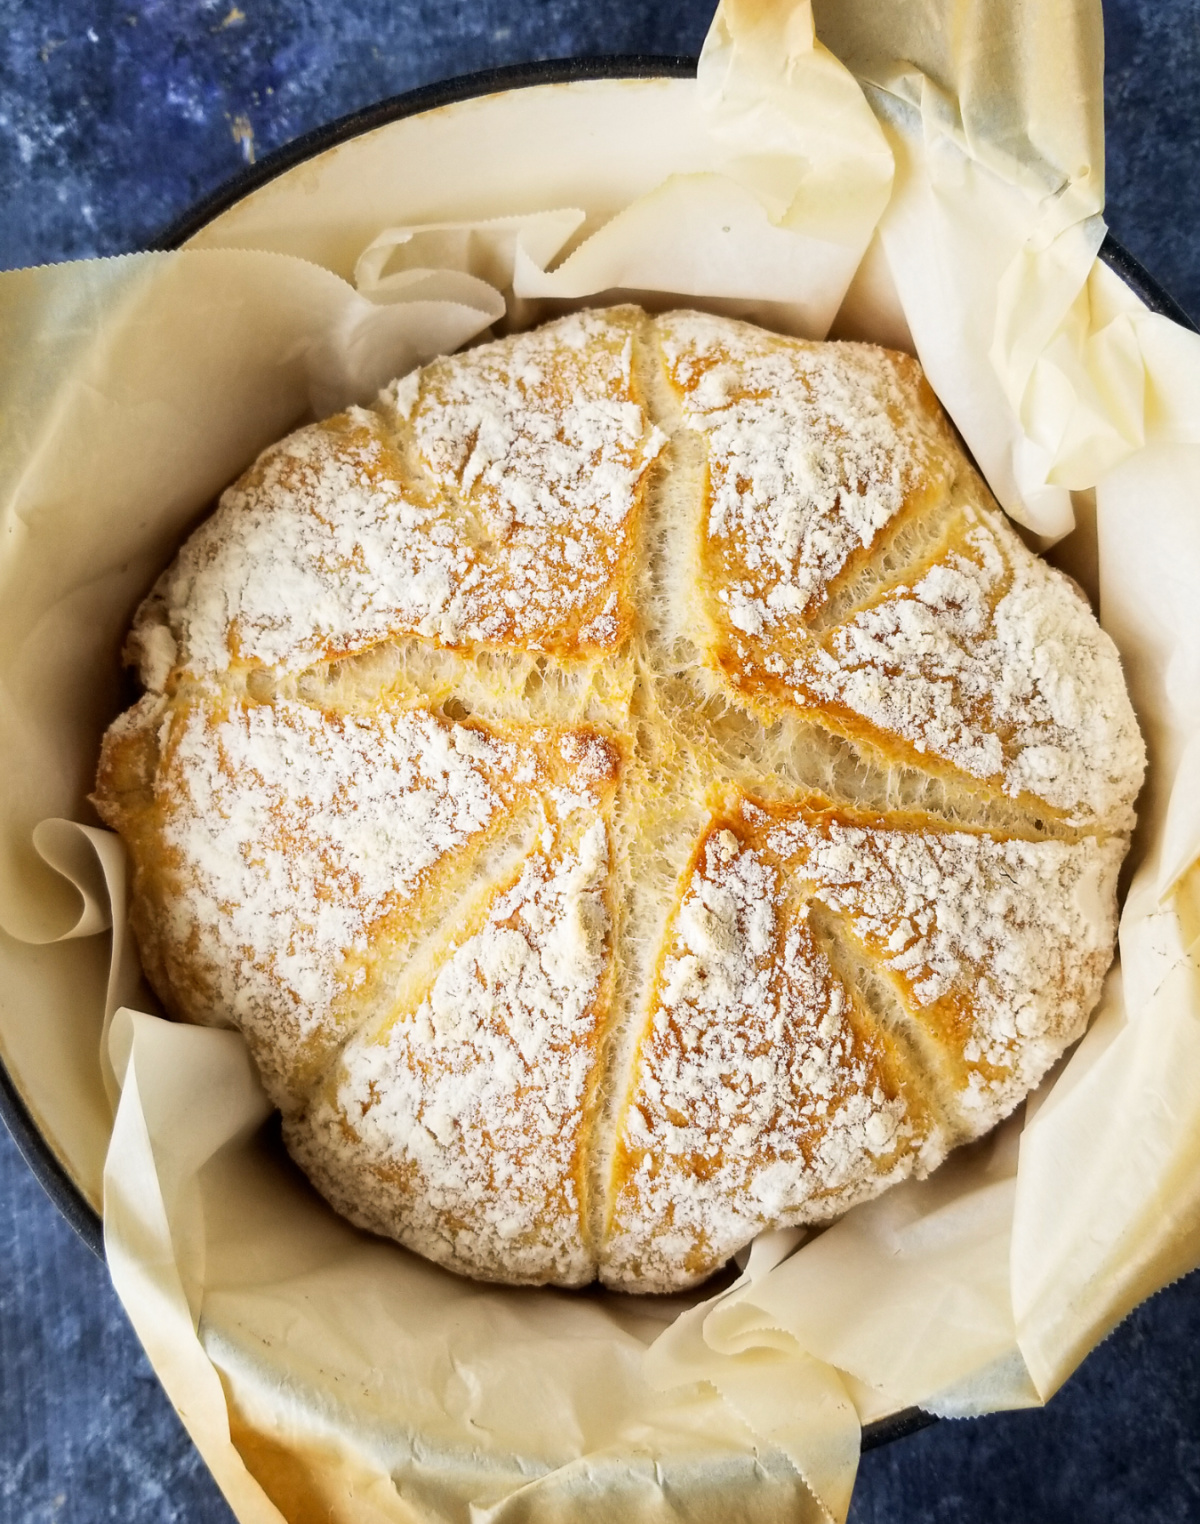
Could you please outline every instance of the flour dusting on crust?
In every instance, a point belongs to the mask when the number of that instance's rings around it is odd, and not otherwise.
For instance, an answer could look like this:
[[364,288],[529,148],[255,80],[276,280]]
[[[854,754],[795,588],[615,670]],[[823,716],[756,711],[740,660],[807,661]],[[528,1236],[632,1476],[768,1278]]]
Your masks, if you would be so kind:
[[462,555],[453,524],[404,493],[387,441],[375,416],[356,408],[340,419],[301,430],[267,452],[249,473],[223,495],[217,512],[187,542],[139,624],[143,679],[153,689],[165,686],[163,661],[150,662],[166,641],[151,629],[171,629],[177,650],[170,653],[188,671],[203,678],[221,674],[235,661],[295,670],[327,656],[352,653],[398,632],[421,630],[437,619],[450,601]]
[[922,1140],[926,1164],[936,1162],[939,1139],[921,1139],[887,1070],[885,1050],[815,939],[802,907],[788,906],[777,871],[726,827],[710,834],[674,921],[618,1144],[622,1178],[613,1206],[602,1273],[607,1282],[667,1290],[678,1284],[682,1265],[696,1281],[705,1278],[762,1227],[831,1216],[912,1172]]
[[520,643],[532,649],[554,649],[567,632],[585,644],[611,648],[628,627],[632,611],[621,589],[632,551],[633,516],[643,475],[664,441],[635,395],[631,368],[633,319],[628,308],[609,313],[582,313],[512,339],[433,364],[425,374],[412,423],[418,447],[439,488],[456,492],[477,515],[485,542],[494,547],[461,582],[450,610],[458,636],[471,641]]
[[215,711],[199,706],[183,712],[167,741],[168,760],[158,790],[170,803],[162,833],[163,847],[188,870],[171,902],[168,936],[174,955],[202,971],[216,1017],[248,1031],[259,1053],[269,1052],[272,1077],[286,1090],[289,1061],[364,978],[363,965],[377,923],[409,902],[434,868],[486,828],[503,805],[503,778],[517,762],[517,747],[415,711],[339,717],[292,703]]
[[854,553],[869,548],[918,487],[940,477],[936,454],[945,447],[944,425],[916,409],[918,371],[908,358],[862,344],[825,345],[779,338],[752,327],[691,313],[673,313],[660,321],[668,373],[680,391],[684,419],[706,439],[711,500],[704,534],[718,556],[724,617],[735,630],[754,635],[816,610]]
[[[631,309],[570,317],[536,332],[436,364],[385,391],[376,412],[359,409],[297,432],[270,450],[222,497],[218,510],[189,540],[140,617],[133,642],[146,685],[161,692],[176,661],[193,676],[212,677],[241,662],[295,670],[409,633],[449,646],[516,645],[535,650],[612,649],[633,617],[625,592],[643,477],[664,443],[635,394],[631,368]],[[407,462],[403,435],[412,432],[430,478]]]
[[895,586],[833,630],[823,643],[796,659],[784,681],[802,700],[817,706],[845,706],[887,734],[902,737],[919,752],[943,759],[975,778],[992,780],[1012,798],[1028,792],[1067,814],[1073,823],[1132,824],[1130,779],[1140,778],[1145,756],[1131,706],[1123,692],[1117,649],[1062,574],[1028,552],[991,514],[967,510],[965,535],[913,583]]
[[497,897],[481,926],[450,950],[426,996],[378,1038],[355,1041],[341,1057],[335,1094],[292,1130],[293,1144],[318,1182],[356,1222],[392,1233],[400,1223],[406,1243],[439,1262],[478,1275],[521,1281],[578,1284],[594,1278],[596,1262],[583,1225],[584,1167],[581,1128],[596,1055],[597,1007],[607,958],[609,921],[604,896],[609,861],[604,821],[593,817],[573,848],[551,858],[538,851],[527,859],[515,884]]
[[946,1095],[964,1132],[974,1137],[1005,1116],[1079,1034],[1098,996],[1115,935],[1115,884],[1124,846],[1119,840],[1031,841],[937,828],[887,829],[885,822],[863,825],[840,822],[832,809],[817,808],[764,830],[769,849],[814,897],[845,919],[853,938],[891,975],[903,1004],[962,1071]]

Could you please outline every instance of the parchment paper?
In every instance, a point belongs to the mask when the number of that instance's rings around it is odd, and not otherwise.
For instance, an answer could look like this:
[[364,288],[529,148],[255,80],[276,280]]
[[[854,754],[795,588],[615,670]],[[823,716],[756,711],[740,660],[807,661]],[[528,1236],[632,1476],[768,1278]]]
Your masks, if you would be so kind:
[[[808,5],[739,0],[718,9],[695,87],[701,113],[684,168],[598,226],[589,199],[480,220],[377,228],[359,251],[356,290],[331,270],[273,252],[227,249],[89,263],[0,277],[5,360],[0,376],[0,741],[4,774],[0,907],[10,997],[0,1032],[11,1068],[44,1072],[103,1022],[114,1126],[99,1067],[76,1133],[60,1122],[54,1142],[84,1177],[98,1134],[113,1126],[104,1179],[106,1245],[113,1278],[154,1366],[241,1520],[562,1519],[601,1505],[621,1519],[846,1518],[862,1423],[915,1402],[950,1416],[1041,1403],[1135,1302],[1200,1261],[1200,431],[1200,340],[1145,309],[1095,258],[1102,232],[1101,16],[1095,3],[1032,8],[1015,0],[882,8],[863,0],[818,5],[819,45]],[[136,601],[216,489],[296,421],[369,396],[384,379],[487,330],[620,293],[742,312],[790,332],[856,334],[913,348],[1007,510],[1075,570],[1093,569],[1103,623],[1118,642],[1152,757],[1115,969],[1089,1035],[1018,1115],[923,1182],[903,1185],[818,1235],[764,1234],[737,1281],[704,1300],[511,1291],[465,1283],[337,1221],[284,1159],[240,1037],[174,1025],[142,1011],[124,927],[123,862],[107,834],[47,817],[80,815],[101,729],[117,709],[116,648]],[[111,919],[113,959],[76,956]]]

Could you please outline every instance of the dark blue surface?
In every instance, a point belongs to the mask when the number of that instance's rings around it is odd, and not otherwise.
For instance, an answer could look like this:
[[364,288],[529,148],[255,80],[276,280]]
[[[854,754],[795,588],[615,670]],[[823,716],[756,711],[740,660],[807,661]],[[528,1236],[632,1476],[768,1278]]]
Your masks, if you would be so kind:
[[[695,53],[707,27],[712,0],[523,0],[417,0],[241,0],[240,5],[177,1],[0,0],[0,267],[133,249],[247,162],[326,120],[416,85],[497,64],[601,52]],[[227,1524],[231,1517],[154,1380],[98,1263],[58,1216],[0,1131],[0,1524]],[[1192,1276],[1145,1305],[1094,1354],[1046,1410],[937,1426],[865,1457],[851,1517],[855,1524],[1073,1524],[1179,1524],[1200,1519],[1200,1276]],[[1115,0],[1106,7],[1109,219],[1115,233],[1192,313],[1200,315],[1200,0]]]

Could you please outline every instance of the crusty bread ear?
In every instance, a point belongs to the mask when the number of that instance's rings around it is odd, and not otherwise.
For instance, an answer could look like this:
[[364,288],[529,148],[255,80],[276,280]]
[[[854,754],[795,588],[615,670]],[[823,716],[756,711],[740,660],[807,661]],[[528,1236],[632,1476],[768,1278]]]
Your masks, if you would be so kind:
[[821,1221],[936,1162],[1010,1111],[1084,1027],[1112,953],[1116,880],[1145,759],[1113,646],[1066,582],[1009,530],[912,359],[864,345],[803,343],[721,318],[620,307],[572,317],[435,363],[386,389],[377,403],[300,431],[265,453],[181,550],[140,612],[129,646],[150,692],[105,737],[95,802],[133,857],[133,923],[149,978],[176,1017],[239,1026],[283,1115],[286,1143],[321,1191],[351,1219],[460,1272],[501,1281],[668,1291],[701,1281],[763,1227]]

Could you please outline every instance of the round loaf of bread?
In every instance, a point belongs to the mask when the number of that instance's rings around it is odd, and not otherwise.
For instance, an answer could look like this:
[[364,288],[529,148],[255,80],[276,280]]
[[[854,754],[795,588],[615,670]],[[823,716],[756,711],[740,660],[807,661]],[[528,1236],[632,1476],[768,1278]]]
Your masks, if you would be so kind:
[[1113,952],[1117,880],[1145,758],[1114,647],[1072,582],[1028,550],[1003,517],[911,358],[863,344],[801,342],[712,315],[593,310],[432,363],[361,407],[301,430],[265,452],[192,536],[139,611],[129,644],[147,692],[106,735],[95,802],[133,857],[132,923],[148,977],[174,1017],[241,1029],[282,1117],[287,1146],[320,1191],[348,1218],[457,1271],[491,1280],[670,1292],[702,1281],[763,1228],[823,1221],[936,1163],[1011,1111],[1084,1028]]

